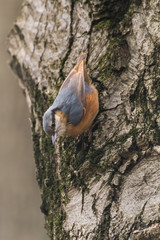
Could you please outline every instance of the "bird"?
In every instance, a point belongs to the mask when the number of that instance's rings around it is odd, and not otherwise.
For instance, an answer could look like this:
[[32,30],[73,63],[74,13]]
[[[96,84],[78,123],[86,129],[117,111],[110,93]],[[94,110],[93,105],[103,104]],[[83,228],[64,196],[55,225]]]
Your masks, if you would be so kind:
[[61,136],[71,136],[76,137],[80,135],[91,127],[92,123],[99,111],[99,105],[98,92],[94,85],[93,85],[91,80],[87,72],[86,65],[86,60],[87,56],[86,53],[82,53],[79,57],[77,63],[73,69],[72,69],[60,88],[59,92],[53,103],[43,115],[43,128],[46,134],[52,137],[52,143],[55,144],[56,139]]

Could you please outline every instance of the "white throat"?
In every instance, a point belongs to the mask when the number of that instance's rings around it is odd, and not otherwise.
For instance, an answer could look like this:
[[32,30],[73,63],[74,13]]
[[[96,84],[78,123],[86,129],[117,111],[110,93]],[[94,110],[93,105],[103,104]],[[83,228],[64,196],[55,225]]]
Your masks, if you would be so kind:
[[65,134],[66,130],[66,126],[65,122],[63,122],[60,116],[56,114],[55,115],[55,130],[58,136],[63,136]]

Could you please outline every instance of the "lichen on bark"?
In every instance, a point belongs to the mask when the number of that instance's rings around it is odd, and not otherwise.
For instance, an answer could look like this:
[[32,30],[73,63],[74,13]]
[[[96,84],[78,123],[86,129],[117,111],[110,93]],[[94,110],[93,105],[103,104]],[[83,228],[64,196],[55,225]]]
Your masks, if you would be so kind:
[[[160,91],[160,59],[159,55],[160,45],[160,18],[159,14],[160,4],[158,0],[130,0],[126,1],[104,0],[79,0],[75,1],[27,0],[23,4],[20,16],[17,19],[9,36],[9,51],[12,57],[10,65],[19,77],[24,90],[30,111],[32,132],[38,183],[41,191],[42,203],[41,209],[45,216],[47,231],[51,239],[147,239],[150,234],[155,238],[159,232],[159,180],[160,166],[159,162],[160,146],[160,117],[159,113]],[[87,65],[91,79],[99,91],[100,110],[92,129],[92,139],[87,132],[75,139],[71,137],[59,139],[54,148],[49,137],[44,134],[42,127],[42,117],[45,111],[53,102],[63,81],[76,62],[78,55],[83,52],[87,52]]]

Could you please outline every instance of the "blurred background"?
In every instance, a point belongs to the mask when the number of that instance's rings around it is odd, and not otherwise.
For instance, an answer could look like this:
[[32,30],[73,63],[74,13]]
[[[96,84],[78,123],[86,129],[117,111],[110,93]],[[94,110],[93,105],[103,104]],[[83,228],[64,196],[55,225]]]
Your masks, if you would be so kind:
[[24,96],[18,84],[18,80],[17,78],[10,69],[7,63],[10,58],[7,52],[7,36],[13,25],[14,20],[20,11],[22,0],[0,0],[0,240],[48,240],[47,234],[44,228],[44,217],[40,210],[41,201],[40,198],[40,194],[36,180],[35,167],[33,156],[28,108],[27,107]]

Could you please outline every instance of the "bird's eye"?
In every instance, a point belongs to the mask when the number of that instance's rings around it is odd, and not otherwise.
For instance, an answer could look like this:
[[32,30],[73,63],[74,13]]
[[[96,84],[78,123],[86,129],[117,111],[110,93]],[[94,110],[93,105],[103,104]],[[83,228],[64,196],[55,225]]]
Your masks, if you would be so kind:
[[55,122],[52,122],[52,123],[51,127],[54,128],[55,126]]

